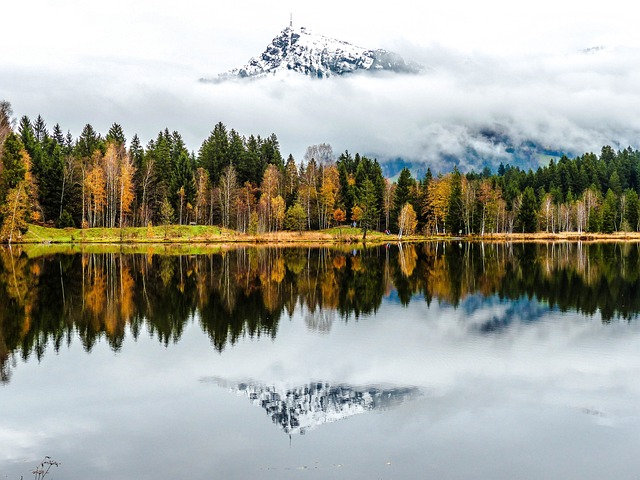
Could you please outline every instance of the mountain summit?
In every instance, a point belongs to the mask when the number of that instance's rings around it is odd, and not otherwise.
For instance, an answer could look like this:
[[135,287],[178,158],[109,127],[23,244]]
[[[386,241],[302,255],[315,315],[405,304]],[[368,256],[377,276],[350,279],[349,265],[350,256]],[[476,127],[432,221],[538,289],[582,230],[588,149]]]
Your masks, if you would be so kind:
[[232,79],[261,77],[284,71],[292,71],[316,78],[324,78],[352,73],[358,71],[389,71],[397,73],[418,73],[419,65],[405,62],[401,55],[381,49],[372,50],[355,46],[349,43],[312,33],[304,27],[295,28],[289,25],[276,36],[259,57],[254,57],[244,66],[219,75],[217,79],[204,80],[217,82]]

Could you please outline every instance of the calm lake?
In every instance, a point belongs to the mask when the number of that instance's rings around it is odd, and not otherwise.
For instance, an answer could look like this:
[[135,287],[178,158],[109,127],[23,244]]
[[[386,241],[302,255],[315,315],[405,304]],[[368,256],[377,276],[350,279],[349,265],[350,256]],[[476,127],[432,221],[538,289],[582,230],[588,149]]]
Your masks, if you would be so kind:
[[52,253],[54,247],[0,249],[0,479],[33,478],[32,470],[46,455],[61,463],[46,478],[81,479],[383,478],[486,479],[638,479],[640,461],[640,245],[612,243],[505,244],[471,243],[429,243],[365,248],[273,248],[182,250],[159,246],[129,252],[113,248]]

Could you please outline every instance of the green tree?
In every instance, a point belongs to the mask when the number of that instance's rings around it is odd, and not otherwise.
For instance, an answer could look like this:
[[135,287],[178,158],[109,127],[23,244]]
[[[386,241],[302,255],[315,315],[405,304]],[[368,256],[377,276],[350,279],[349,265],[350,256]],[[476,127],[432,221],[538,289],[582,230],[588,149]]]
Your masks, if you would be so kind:
[[622,193],[622,189],[623,189],[620,177],[617,171],[618,170],[614,170],[609,179],[609,187],[618,198]]
[[1,148],[3,143],[5,139],[13,129],[14,122],[13,115],[13,111],[10,103],[4,100],[0,100],[0,161],[1,159]]
[[53,129],[52,137],[55,142],[62,147],[64,146],[65,140],[64,134],[61,127],[57,122]]
[[292,155],[290,154],[287,159],[284,172],[284,196],[287,206],[289,207],[294,204],[297,197],[299,185],[299,172],[295,161]]
[[106,138],[106,142],[113,141],[116,145],[120,146],[124,146],[126,142],[126,138],[123,131],[121,126],[117,123],[113,123],[108,132]]
[[338,203],[347,214],[350,214],[355,203],[356,192],[355,191],[355,179],[353,175],[355,167],[353,157],[346,150],[339,158],[335,164],[338,168],[340,188],[339,187]]
[[296,202],[287,209],[285,221],[285,228],[288,230],[297,230],[300,232],[305,229],[307,218],[305,210],[302,205],[298,202]]
[[27,152],[31,155],[35,152],[38,142],[36,139],[32,124],[30,120],[27,116],[23,116],[20,120],[18,127],[18,132],[22,143]]
[[640,199],[637,192],[632,189],[630,189],[625,193],[627,206],[626,211],[626,220],[631,230],[636,231],[640,231]]
[[276,166],[280,171],[284,166],[284,162],[280,152],[280,147],[279,142],[275,133],[273,133],[261,143],[261,158],[264,163],[264,168],[271,164]]
[[38,201],[42,208],[43,214],[43,221],[59,219],[61,212],[64,207],[63,186],[65,180],[64,178],[65,160],[62,148],[53,138],[47,137],[40,146],[41,154],[36,157],[39,161],[33,163],[32,172],[35,178],[35,182],[37,186],[37,195]]
[[256,172],[261,169],[252,161],[247,161],[244,138],[233,129],[229,133],[229,146],[223,170],[224,171],[229,164],[234,167],[238,174],[239,182],[243,183],[248,180],[257,184],[262,176],[261,172],[259,176],[256,176]]
[[42,143],[49,137],[49,133],[46,124],[43,119],[39,114],[36,120],[33,125],[33,131],[35,139],[38,143]]
[[174,216],[174,210],[169,200],[166,196],[162,201],[160,208],[160,220],[162,225],[164,226],[165,238],[166,240],[168,233],[168,229],[169,225],[173,222]]
[[188,203],[193,205],[195,196],[196,188],[194,176],[193,163],[185,149],[180,154],[177,160],[174,171],[171,184],[171,190],[173,201],[173,208],[180,211],[180,223],[182,223],[184,218],[183,214]]
[[526,187],[522,195],[522,202],[518,214],[518,225],[523,233],[532,233],[536,231],[537,227],[537,202],[535,193],[532,187]]
[[86,124],[82,131],[80,136],[76,144],[76,151],[78,156],[81,157],[91,158],[96,149],[103,149],[103,143],[100,136],[90,124]]
[[9,190],[16,188],[20,182],[24,180],[27,169],[25,161],[26,152],[22,143],[18,135],[14,133],[10,133],[6,138],[2,147],[2,168],[0,172],[0,205],[4,203]]
[[397,181],[394,194],[393,207],[390,214],[391,220],[391,225],[393,229],[398,229],[398,219],[401,211],[405,204],[411,201],[411,194],[415,181],[412,177],[410,170],[405,167],[401,171]]
[[214,127],[210,135],[202,144],[198,153],[198,165],[204,168],[208,171],[210,180],[212,184],[217,185],[223,170],[229,163],[227,158],[229,147],[229,140],[226,126],[222,122],[218,122]]
[[266,165],[261,158],[261,139],[251,134],[245,143],[244,156],[242,157],[240,166],[242,170],[243,183],[248,181],[255,185],[258,185],[264,172]]
[[602,206],[601,229],[602,233],[611,233],[617,230],[618,206],[618,198],[610,187],[607,192]]
[[362,215],[360,219],[360,224],[363,234],[363,240],[367,239],[366,238],[367,231],[375,226],[378,220],[379,216],[378,200],[376,197],[376,193],[374,183],[368,177],[364,182],[360,190],[360,194],[358,200],[358,204],[362,211]]

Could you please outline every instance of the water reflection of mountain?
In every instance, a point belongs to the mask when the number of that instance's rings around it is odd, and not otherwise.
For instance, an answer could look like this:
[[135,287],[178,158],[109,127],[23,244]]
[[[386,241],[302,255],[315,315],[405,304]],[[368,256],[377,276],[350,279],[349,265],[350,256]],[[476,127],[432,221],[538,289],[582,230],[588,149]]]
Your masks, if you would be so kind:
[[461,302],[460,306],[466,313],[468,317],[475,316],[481,317],[469,325],[471,330],[483,334],[492,334],[499,333],[508,328],[514,323],[530,323],[535,322],[545,317],[550,311],[549,306],[543,303],[524,297],[517,300],[506,301],[501,299],[497,296],[486,298],[479,294],[475,294],[468,297]]
[[382,410],[398,405],[419,395],[420,391],[414,387],[384,387],[367,386],[359,387],[342,384],[334,385],[323,382],[313,382],[297,388],[286,389],[249,382],[232,383],[218,378],[204,379],[210,380],[221,386],[247,398],[255,405],[263,408],[275,424],[279,425],[284,432],[290,434],[303,434],[321,425],[375,410]]
[[640,245],[631,243],[573,244],[497,244],[436,242],[413,245],[378,247],[359,250],[333,248],[242,248],[197,255],[157,255],[151,247],[146,254],[100,253],[30,257],[23,250],[0,249],[0,369],[2,381],[7,381],[16,358],[41,357],[49,347],[57,350],[78,336],[88,352],[99,339],[105,338],[115,351],[120,348],[128,331],[134,338],[146,331],[166,345],[179,341],[187,324],[196,320],[219,352],[243,337],[276,337],[280,320],[300,310],[309,329],[329,333],[334,322],[363,318],[377,312],[384,298],[393,298],[403,306],[416,301],[436,302],[458,308],[488,308],[498,302],[508,306],[473,332],[502,332],[516,321],[528,321],[541,316],[547,309],[572,310],[589,315],[598,314],[605,323],[615,318],[634,319],[640,311]]

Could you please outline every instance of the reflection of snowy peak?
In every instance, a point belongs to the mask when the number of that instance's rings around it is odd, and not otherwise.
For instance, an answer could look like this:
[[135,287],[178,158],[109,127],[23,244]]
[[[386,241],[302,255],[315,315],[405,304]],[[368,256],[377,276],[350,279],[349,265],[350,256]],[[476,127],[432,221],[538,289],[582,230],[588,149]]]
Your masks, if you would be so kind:
[[350,73],[360,70],[369,71],[380,71],[384,70],[399,73],[416,73],[420,68],[413,64],[407,64],[400,55],[381,49],[372,50],[358,47],[343,41],[328,38],[321,35],[313,34],[303,27],[299,28],[287,27],[271,42],[260,56],[252,58],[247,65],[220,75],[216,81],[220,81],[235,78],[260,77],[282,71],[294,71],[311,77],[322,78]]
[[384,389],[373,387],[355,387],[344,385],[332,386],[323,382],[313,383],[297,388],[285,390],[270,386],[241,383],[229,386],[225,381],[216,380],[216,383],[250,399],[254,405],[262,407],[271,417],[272,421],[280,426],[284,432],[291,434],[302,434],[322,424],[329,423],[355,415],[376,409],[384,409],[401,403],[420,394],[416,387],[401,387]]

